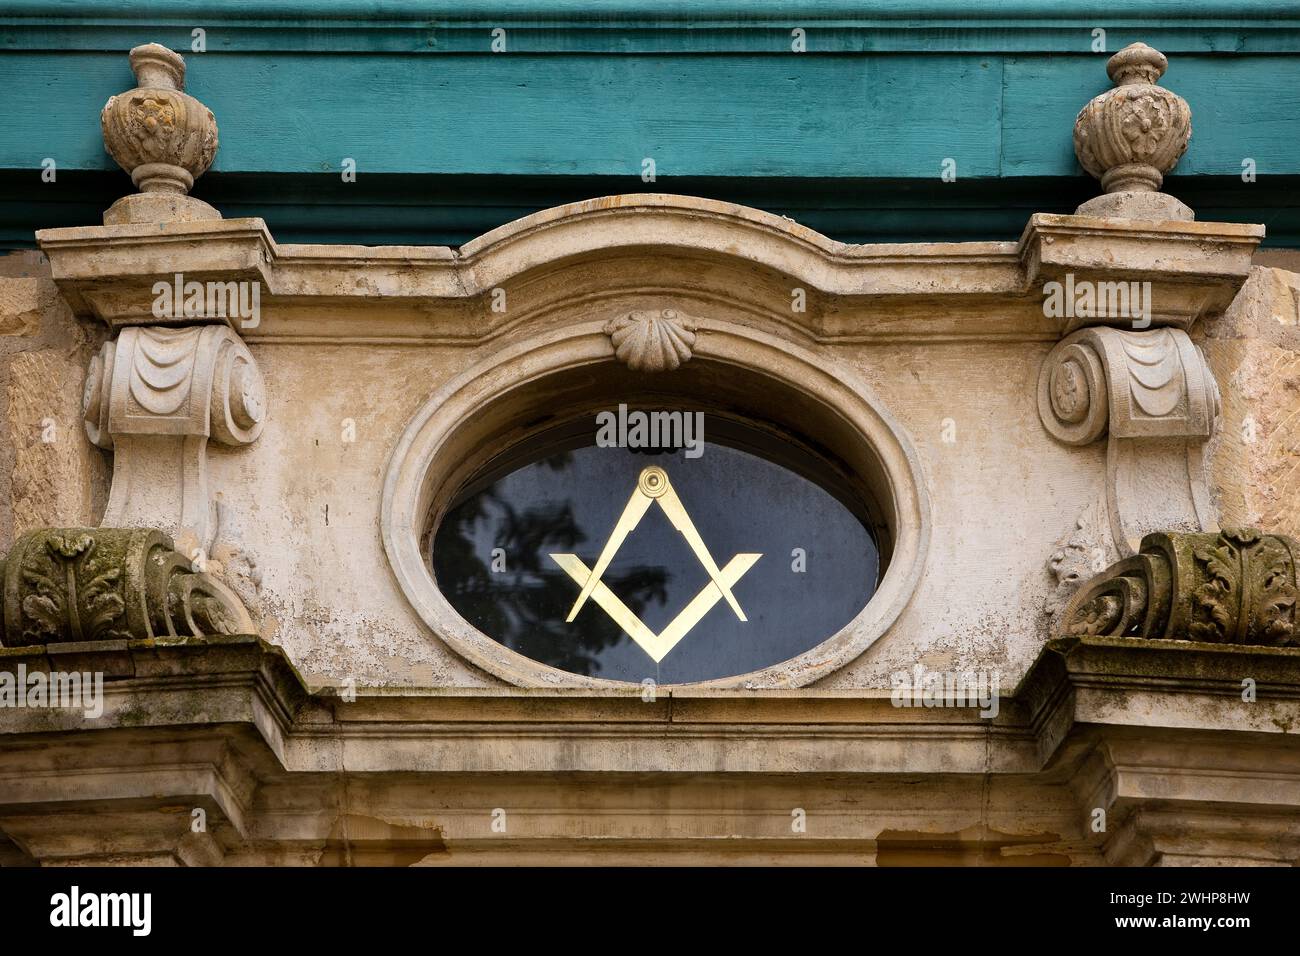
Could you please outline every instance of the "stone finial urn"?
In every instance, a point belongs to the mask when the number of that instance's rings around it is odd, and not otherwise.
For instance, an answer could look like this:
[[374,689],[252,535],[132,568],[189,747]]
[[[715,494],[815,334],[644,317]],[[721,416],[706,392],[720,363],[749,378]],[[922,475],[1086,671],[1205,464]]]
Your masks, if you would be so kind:
[[1165,174],[1172,170],[1185,151],[1191,135],[1191,111],[1184,99],[1156,84],[1167,68],[1167,57],[1144,43],[1133,43],[1109,58],[1107,72],[1116,86],[1092,99],[1078,114],[1074,128],[1074,147],[1080,163],[1088,173],[1099,179],[1106,195],[1087,201],[1077,209],[1077,214],[1145,219],[1193,220],[1193,211],[1173,197],[1159,192]]
[[152,42],[132,49],[128,57],[139,86],[109,99],[100,116],[106,150],[131,177],[141,193],[118,200],[104,215],[105,224],[171,221],[222,218],[215,208],[187,195],[195,180],[211,166],[218,147],[218,132],[214,115],[201,102],[184,93],[184,58],[167,48]]

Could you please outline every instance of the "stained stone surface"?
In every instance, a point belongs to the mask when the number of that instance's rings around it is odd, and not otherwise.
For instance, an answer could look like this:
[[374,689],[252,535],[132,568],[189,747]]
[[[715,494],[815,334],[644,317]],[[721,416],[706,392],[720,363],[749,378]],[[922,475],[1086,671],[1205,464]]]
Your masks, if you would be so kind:
[[[840,427],[813,405],[772,398],[763,365],[784,367],[797,386],[823,368],[834,387],[869,396],[911,448],[916,487],[897,490],[926,496],[929,511],[906,517],[913,530],[928,519],[929,547],[900,590],[911,596],[858,654],[815,679],[827,689],[888,688],[892,675],[920,662],[930,669],[994,669],[1012,687],[1040,656],[1065,573],[1057,552],[1078,553],[1095,572],[1115,555],[1114,514],[1087,523],[1090,541],[1078,541],[1080,517],[1111,497],[1120,507],[1119,526],[1152,531],[1169,509],[1169,489],[1204,478],[1193,456],[1206,440],[1205,429],[1175,430],[1175,443],[1128,432],[1119,468],[1105,438],[1074,447],[1045,429],[1035,398],[1044,361],[1061,338],[1086,322],[1045,317],[1043,283],[1065,277],[1151,281],[1152,330],[1123,336],[1179,340],[1186,329],[1213,326],[1240,286],[1261,231],[1252,226],[1035,215],[1020,242],[851,247],[761,211],[709,200],[654,195],[593,199],[513,222],[460,248],[278,245],[261,219],[49,230],[38,238],[60,272],[62,294],[81,319],[59,318],[68,343],[105,323],[120,330],[147,323],[151,284],[180,271],[263,285],[261,324],[237,330],[265,381],[265,429],[249,444],[150,456],[130,486],[132,502],[174,502],[183,460],[203,463],[214,558],[248,607],[259,607],[261,631],[316,683],[368,686],[496,687],[519,678],[467,658],[454,611],[423,618],[414,608],[432,597],[431,579],[419,566],[427,591],[397,581],[384,535],[422,533],[423,513],[395,525],[382,500],[387,475],[428,468],[401,452],[404,432],[447,390],[526,380],[549,362],[584,363],[604,377],[608,400],[689,380],[702,401],[736,376],[726,368],[753,368],[758,384],[735,396],[820,438]],[[623,365],[605,327],[613,319],[669,309],[697,326],[690,360],[651,375]],[[546,394],[513,411],[475,406],[459,423],[495,416],[518,423],[551,411]],[[75,423],[82,372],[61,371],[68,418]],[[505,449],[487,435],[451,454],[451,460]],[[78,468],[107,457],[78,435]],[[1176,415],[1188,412],[1178,389],[1169,389]],[[804,289],[806,308],[793,310],[791,288]],[[1158,466],[1163,486],[1135,480]],[[771,675],[773,681],[808,681],[792,670]],[[497,288],[508,292],[506,312],[493,308]],[[644,262],[653,262],[655,287],[647,291]],[[63,515],[40,524],[92,524]],[[123,434],[117,440],[155,442],[149,434]],[[1131,373],[1115,367],[1113,381],[1128,382]]]
[[1202,347],[1220,385],[1224,403],[1222,425],[1212,451],[1212,468],[1223,524],[1253,525],[1272,533],[1291,533],[1300,528],[1300,275],[1280,268],[1255,267],[1234,303],[1222,318],[1204,325]]
[[109,462],[86,438],[81,422],[81,390],[89,358],[105,331],[74,318],[49,277],[49,266],[38,253],[18,252],[0,258],[0,424],[0,542],[6,548],[22,532],[45,526],[95,524],[102,512],[107,492]]
[[[1227,315],[1257,237],[1247,227],[1048,217],[1035,220],[1023,243],[848,248],[752,210],[686,199],[601,200],[540,215],[453,253],[439,249],[275,246],[259,220],[66,231],[52,239],[63,271],[63,292],[83,318],[60,306],[31,308],[30,286],[0,326],[0,505],[27,488],[4,517],[7,549],[19,509],[42,526],[95,524],[62,514],[102,501],[107,452],[92,446],[81,425],[82,377],[104,334],[100,322],[128,328],[147,314],[149,284],[178,264],[235,280],[265,279],[260,327],[241,334],[265,381],[267,417],[257,440],[205,450],[216,538],[209,565],[255,614],[261,637],[216,637],[166,647],[49,645],[0,650],[0,670],[40,666],[106,671],[105,734],[86,734],[81,714],[16,711],[8,726],[21,742],[0,747],[0,857],[44,862],[276,863],[513,861],[1143,864],[1297,862],[1295,689],[1300,688],[1300,656],[1292,648],[1095,637],[1050,641],[1052,615],[1042,613],[1116,558],[1109,503],[1108,438],[1068,445],[1045,428],[1037,398],[1043,365],[1061,339],[1077,332],[1043,315],[1044,276],[1107,274],[1119,265],[1154,283],[1156,335],[1203,347],[1223,400],[1207,478],[1225,523],[1237,510],[1294,530],[1295,274],[1255,268]],[[578,691],[541,683],[520,687],[472,664],[444,631],[424,625],[396,580],[383,542],[385,475],[401,466],[403,433],[440,394],[535,375],[547,357],[619,385],[637,374],[670,391],[675,376],[721,388],[722,370],[811,354],[841,387],[872,395],[913,449],[932,533],[909,603],[865,652],[812,687],[752,690],[683,686],[647,701],[640,686]],[[671,307],[699,320],[691,361],[647,377],[618,361],[604,323],[630,312]],[[894,704],[891,675],[921,667],[1000,670],[1001,712],[991,723],[969,708],[942,712]],[[1202,450],[1208,425],[1179,436],[1172,451],[1125,418],[1121,439],[1161,465],[1206,478],[1192,451]],[[819,806],[813,851],[790,839],[789,808]],[[36,446],[43,409],[53,403],[67,423],[65,448]],[[510,843],[490,837],[487,807],[522,807]],[[628,253],[672,247],[655,262],[661,289],[648,293]],[[545,403],[476,407],[465,418],[545,413]],[[1163,506],[1158,487],[1122,488],[1124,509]],[[181,460],[139,473],[144,493],[170,486]],[[34,256],[0,262],[54,290]],[[1089,831],[1092,794],[1107,794],[1108,831]],[[808,401],[792,411],[813,432],[832,423]],[[175,807],[204,809],[210,830],[203,835]],[[510,287],[510,312],[491,311],[490,289]],[[790,285],[808,291],[808,312],[791,313]],[[1108,365],[1108,383],[1126,383],[1133,367]],[[1262,689],[1257,702],[1241,697],[1243,674]],[[1180,414],[1190,410],[1185,393],[1169,388]],[[559,777],[582,775],[583,787],[556,787]],[[1253,443],[1234,438],[1256,416]]]

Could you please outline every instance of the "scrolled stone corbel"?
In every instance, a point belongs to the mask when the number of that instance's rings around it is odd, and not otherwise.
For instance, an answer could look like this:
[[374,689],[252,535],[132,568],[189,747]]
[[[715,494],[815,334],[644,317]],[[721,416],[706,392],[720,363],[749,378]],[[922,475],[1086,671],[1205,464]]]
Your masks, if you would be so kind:
[[128,56],[139,86],[109,99],[101,112],[101,127],[106,150],[131,177],[141,193],[119,199],[104,214],[104,225],[152,222],[221,219],[220,213],[208,204],[187,195],[197,177],[211,166],[218,148],[218,131],[214,115],[200,101],[184,93],[185,64],[182,57],[166,47],[153,43],[133,48]]
[[1159,528],[1198,531],[1218,529],[1209,495],[1203,444],[1213,435],[1220,404],[1218,386],[1200,350],[1183,331],[1165,328],[1139,331],[1090,326],[1067,337],[1052,349],[1040,370],[1037,398],[1042,425],[1057,439],[1071,445],[1086,445],[1107,435],[1107,507],[1114,545],[1122,556],[1134,553],[1143,534]]
[[1040,372],[1038,398],[1043,425],[1058,439],[1069,444],[1087,444],[1107,433],[1123,438],[1184,436],[1209,439],[1220,407],[1217,385],[1201,352],[1184,331],[1173,329],[1134,331],[1092,326],[1066,337],[1051,351]]
[[267,412],[265,384],[252,354],[238,336],[226,326],[210,325],[178,328],[143,326],[127,327],[92,359],[82,397],[86,431],[93,443],[114,452],[113,480],[104,519],[105,526],[161,527],[190,547],[209,551],[217,528],[207,488],[206,448],[209,437],[228,445],[249,444],[260,435]]
[[1109,567],[1078,590],[1055,626],[1056,637],[1109,636],[1300,648],[1296,617],[1300,543],[1290,537],[1267,535],[1253,529],[1225,529],[1218,533],[1155,533],[1145,536],[1138,553]]
[[1193,221],[1194,211],[1175,198],[1159,191],[1165,174],[1172,170],[1188,146],[1191,134],[1191,112],[1184,98],[1156,84],[1167,68],[1167,57],[1144,43],[1133,43],[1109,58],[1106,71],[1116,86],[1087,102],[1076,118],[1073,137],[1076,154],[1084,170],[1099,180],[1106,194],[1083,203],[1075,212],[1080,215],[1139,219]]
[[9,647],[65,642],[196,637],[224,634],[256,634],[258,629],[239,598],[215,576],[195,571],[188,558],[176,551],[171,538],[154,529],[41,529],[23,535],[0,564],[3,600],[3,645]]

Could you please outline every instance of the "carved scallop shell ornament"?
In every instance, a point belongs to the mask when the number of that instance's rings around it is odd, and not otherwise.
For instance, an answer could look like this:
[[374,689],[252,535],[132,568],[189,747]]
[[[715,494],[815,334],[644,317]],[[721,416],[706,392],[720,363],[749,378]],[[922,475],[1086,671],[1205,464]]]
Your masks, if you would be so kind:
[[670,308],[659,311],[635,311],[608,321],[603,331],[610,336],[617,358],[634,371],[651,373],[675,370],[691,358],[696,340],[696,324]]

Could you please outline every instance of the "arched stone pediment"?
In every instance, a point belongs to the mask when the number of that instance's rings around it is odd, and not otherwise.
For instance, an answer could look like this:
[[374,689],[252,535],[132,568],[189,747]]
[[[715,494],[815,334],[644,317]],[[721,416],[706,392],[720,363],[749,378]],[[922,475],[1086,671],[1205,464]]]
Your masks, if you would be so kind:
[[[675,298],[685,311],[719,311],[739,321],[764,321],[813,342],[899,341],[915,338],[1053,340],[1081,323],[1044,317],[1043,284],[1070,274],[1079,279],[1140,279],[1153,282],[1154,323],[1182,328],[1226,306],[1245,275],[1259,227],[1216,223],[1148,223],[1130,227],[1117,220],[1035,215],[1019,242],[851,245],[832,240],[787,218],[726,202],[674,195],[634,194],[588,200],[538,212],[498,228],[457,249],[435,246],[380,247],[277,244],[262,219],[170,222],[164,230],[140,225],[118,226],[111,244],[99,241],[99,227],[44,230],[37,236],[73,309],[116,326],[154,323],[152,284],[189,272],[222,281],[260,282],[264,320],[241,331],[247,341],[319,341],[372,343],[481,344],[526,324],[550,322],[583,306],[616,311],[626,304]],[[1152,269],[1148,239],[1166,250],[1158,269]]]

